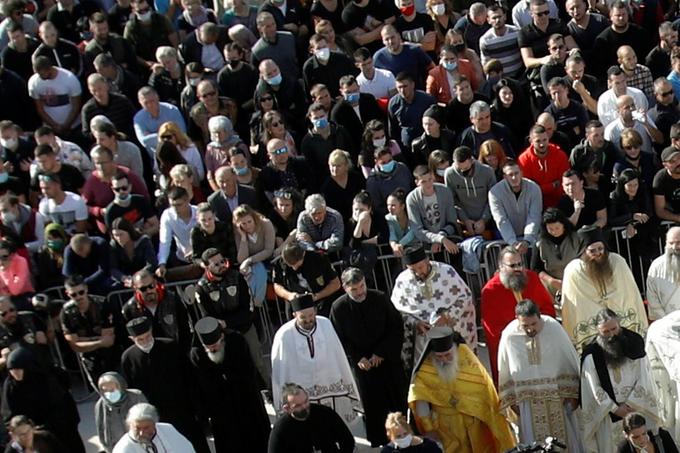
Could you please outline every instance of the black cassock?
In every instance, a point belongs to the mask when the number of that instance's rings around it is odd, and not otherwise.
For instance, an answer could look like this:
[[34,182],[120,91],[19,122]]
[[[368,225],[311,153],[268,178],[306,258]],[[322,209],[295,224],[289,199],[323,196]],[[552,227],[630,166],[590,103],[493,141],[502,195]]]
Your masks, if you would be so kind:
[[[388,443],[384,426],[387,414],[393,411],[406,411],[406,385],[405,376],[400,356],[403,339],[403,318],[383,292],[369,289],[366,298],[362,303],[354,302],[345,294],[334,302],[331,311],[330,318],[353,368],[365,412],[367,437],[373,447]],[[359,369],[358,364],[362,358],[370,359],[374,354],[384,359],[381,365],[366,371]]]
[[176,343],[164,338],[156,338],[153,348],[148,354],[142,351],[136,346],[131,346],[123,353],[121,363],[122,373],[127,381],[129,387],[139,389],[147,398],[149,402],[157,408],[160,417],[160,421],[170,423],[191,442],[197,453],[209,453],[207,441],[196,418],[195,399],[195,391],[191,381],[190,365],[186,356],[181,353]]
[[199,388],[201,408],[210,419],[217,453],[243,452],[256,453],[266,453],[270,429],[270,422],[262,399],[258,390],[255,370],[246,341],[238,332],[228,330],[224,332],[225,344],[225,354],[222,364],[217,364],[210,360],[202,346],[193,348],[190,357]]

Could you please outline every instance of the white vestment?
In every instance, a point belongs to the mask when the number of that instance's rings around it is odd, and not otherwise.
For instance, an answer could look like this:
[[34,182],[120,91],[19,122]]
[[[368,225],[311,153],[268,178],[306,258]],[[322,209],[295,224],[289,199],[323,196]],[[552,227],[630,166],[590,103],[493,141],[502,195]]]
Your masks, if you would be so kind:
[[298,329],[295,319],[288,321],[276,332],[273,342],[271,354],[272,372],[272,392],[277,411],[281,409],[281,390],[285,383],[296,383],[305,389],[311,402],[323,404],[332,408],[342,417],[347,425],[356,419],[356,413],[352,408],[359,405],[359,397],[357,387],[342,345],[329,319],[316,315],[316,326],[310,335],[305,335]]
[[614,311],[619,317],[621,326],[633,331],[644,337],[648,326],[647,317],[640,293],[631,271],[626,262],[619,254],[609,252],[609,262],[613,270],[612,282],[606,285],[606,294],[601,294],[597,286],[587,273],[583,260],[579,258],[572,260],[565,268],[562,286],[562,316],[563,326],[576,348],[578,352],[597,335],[596,315],[604,308],[608,308]]
[[415,326],[419,320],[430,324],[440,313],[446,313],[449,320],[449,326],[461,335],[470,349],[475,353],[477,346],[477,330],[475,310],[472,293],[467,285],[452,266],[441,262],[430,261],[432,268],[430,275],[423,281],[419,281],[410,269],[404,270],[397,277],[391,296],[391,301],[404,318],[404,344],[402,355],[406,369],[410,370],[421,355],[427,341],[425,336],[418,333]]
[[648,300],[649,318],[652,320],[657,320],[680,308],[680,284],[673,281],[667,265],[667,261],[665,253],[653,260],[650,266],[647,277],[647,290],[646,295]]
[[645,347],[650,367],[656,393],[660,407],[659,412],[665,428],[670,432],[677,444],[680,440],[680,329],[680,311],[675,311],[651,324],[647,334]]
[[581,416],[583,424],[583,442],[587,453],[616,453],[618,443],[624,440],[621,419],[615,423],[610,419],[610,412],[617,410],[618,404],[625,403],[645,417],[647,429],[655,429],[660,421],[658,417],[658,406],[649,369],[647,357],[634,360],[626,360],[621,366],[614,368],[609,365],[607,367],[616,400],[614,402],[600,384],[592,354],[589,354],[584,360],[581,372],[581,383],[582,409]]
[[[191,443],[170,424],[159,422],[156,425],[156,434],[152,441],[158,453],[196,453]],[[138,442],[132,439],[128,433],[117,442],[112,453],[147,453],[150,449],[145,448],[145,445]]]
[[567,443],[569,453],[580,453],[584,451],[581,443],[579,421],[566,399],[578,400],[579,390],[579,358],[568,336],[559,323],[549,316],[541,315],[545,325],[539,334],[531,338],[521,329],[517,320],[513,320],[503,331],[500,339],[498,357],[500,407],[505,409],[514,405],[519,407],[520,442],[526,444],[543,440],[550,435]]

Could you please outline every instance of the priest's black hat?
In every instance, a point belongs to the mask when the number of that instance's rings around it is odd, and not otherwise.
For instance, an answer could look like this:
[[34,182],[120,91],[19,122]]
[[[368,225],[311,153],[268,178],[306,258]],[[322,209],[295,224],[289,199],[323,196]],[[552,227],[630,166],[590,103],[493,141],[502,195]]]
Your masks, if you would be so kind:
[[598,226],[594,225],[587,225],[589,226],[584,226],[577,231],[579,235],[583,241],[585,247],[587,247],[594,243],[599,242],[605,243],[604,236],[602,230]]
[[152,326],[150,320],[146,317],[142,317],[134,318],[127,323],[126,326],[129,336],[138,336],[143,334],[151,330]]
[[417,263],[427,258],[425,250],[422,246],[412,247],[407,249],[404,253],[403,261],[405,265],[412,265]]
[[312,294],[308,293],[299,296],[291,300],[291,308],[293,312],[295,312],[314,307],[315,306],[315,302],[313,298]]
[[448,327],[433,327],[428,331],[427,336],[429,340],[429,349],[434,352],[447,352],[454,346],[454,332],[452,328]]
[[33,358],[31,352],[27,348],[23,347],[19,347],[10,353],[7,360],[7,369],[27,369],[32,367],[33,362]]
[[210,317],[204,317],[197,322],[194,329],[203,345],[212,345],[219,342],[222,331],[221,327],[217,319]]

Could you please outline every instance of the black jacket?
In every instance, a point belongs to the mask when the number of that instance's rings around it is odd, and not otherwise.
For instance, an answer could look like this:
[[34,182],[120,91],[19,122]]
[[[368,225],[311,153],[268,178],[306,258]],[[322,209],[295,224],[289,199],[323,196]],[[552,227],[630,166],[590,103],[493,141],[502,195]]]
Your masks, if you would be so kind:
[[[192,62],[201,62],[203,44],[199,42],[197,36],[198,30],[188,34],[180,46],[180,52],[185,64],[188,64]],[[229,39],[226,27],[218,25],[218,37],[215,44],[218,49],[223,49],[225,45],[229,42]]]
[[[435,149],[430,149],[428,142],[426,133],[423,133],[422,135],[414,139],[411,145],[412,149],[412,154],[413,166],[420,165],[427,165],[429,156]],[[452,155],[453,151],[456,146],[456,138],[455,134],[447,129],[441,128],[440,133],[441,146],[439,149],[443,150]]]
[[331,111],[329,119],[342,126],[349,132],[356,153],[360,150],[362,137],[366,124],[372,120],[381,120],[384,124],[386,120],[385,112],[381,111],[374,96],[368,93],[361,93],[359,100],[359,110],[361,118],[357,116],[351,104],[345,101],[337,102]]
[[[232,213],[225,196],[223,192],[219,190],[210,195],[207,200],[216,216],[219,221],[231,224],[232,218]],[[246,204],[254,208],[257,208],[257,198],[255,190],[248,186],[237,184],[237,193],[239,205]]]

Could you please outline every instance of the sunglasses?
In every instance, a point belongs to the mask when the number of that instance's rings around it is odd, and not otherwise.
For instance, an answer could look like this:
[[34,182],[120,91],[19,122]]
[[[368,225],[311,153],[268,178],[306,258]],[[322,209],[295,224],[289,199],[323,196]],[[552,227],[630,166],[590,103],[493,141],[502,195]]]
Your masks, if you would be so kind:
[[660,93],[661,96],[664,97],[668,96],[673,94],[673,90],[671,90],[664,92]]
[[76,291],[68,293],[67,295],[72,298],[79,296],[85,295],[86,294],[86,290],[78,290],[80,291]]
[[537,17],[548,16],[550,12],[548,11],[550,10],[544,10],[546,11],[536,12],[534,13]]
[[212,92],[207,92],[202,94],[200,97],[204,97],[202,98],[208,97],[212,97],[216,95],[218,93],[214,91],[210,91]]
[[174,139],[174,135],[163,135],[159,138],[161,138],[161,140],[166,141]]
[[155,288],[156,287],[155,283],[153,283],[148,285],[147,285],[137,288],[137,292],[138,291],[143,293]]
[[274,192],[274,197],[276,198],[280,198],[288,200],[292,199],[293,194],[292,193],[287,191],[283,191],[279,190]]
[[281,155],[287,153],[288,151],[287,147],[282,147],[272,151],[272,154],[275,155]]
[[273,97],[269,96],[263,96],[265,97],[261,97],[261,101],[264,102],[269,101],[273,101]]
[[117,193],[120,192],[128,191],[129,190],[129,186],[122,186],[118,187],[112,187],[112,190]]
[[0,311],[0,316],[4,316],[9,313],[13,313],[17,311],[16,308],[9,308],[8,310],[4,311]]
[[50,175],[40,174],[42,175],[38,175],[38,180],[44,182],[50,182],[54,181],[54,178]]

